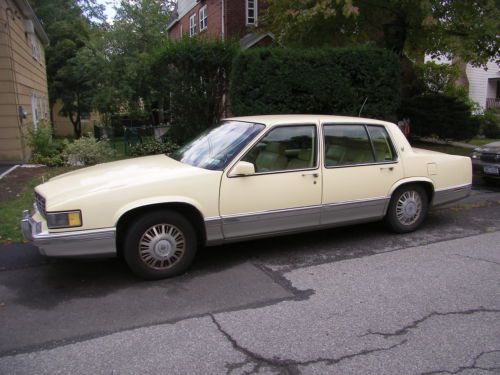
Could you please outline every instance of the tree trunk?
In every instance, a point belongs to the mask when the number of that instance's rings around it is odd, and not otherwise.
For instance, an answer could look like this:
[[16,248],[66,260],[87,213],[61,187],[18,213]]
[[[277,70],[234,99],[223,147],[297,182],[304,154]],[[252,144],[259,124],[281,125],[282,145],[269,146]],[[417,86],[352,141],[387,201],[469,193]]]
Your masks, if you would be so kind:
[[75,139],[76,139],[80,138],[81,134],[81,128],[79,128],[78,123],[79,116],[77,115],[76,119],[74,118],[74,114],[72,111],[68,116],[73,126],[74,130]]
[[467,64],[462,61],[459,57],[454,57],[452,60],[452,65],[454,66],[458,66],[459,70],[459,75],[455,83],[458,86],[466,88],[468,91],[469,87],[469,82],[468,78],[466,74],[466,70]]
[[52,131],[54,134],[55,129],[54,120],[53,112],[53,108],[55,104],[55,101],[49,99],[49,114]]
[[164,111],[164,97],[162,96],[161,95],[159,99],[158,112],[158,116],[159,124],[164,124],[165,120]]

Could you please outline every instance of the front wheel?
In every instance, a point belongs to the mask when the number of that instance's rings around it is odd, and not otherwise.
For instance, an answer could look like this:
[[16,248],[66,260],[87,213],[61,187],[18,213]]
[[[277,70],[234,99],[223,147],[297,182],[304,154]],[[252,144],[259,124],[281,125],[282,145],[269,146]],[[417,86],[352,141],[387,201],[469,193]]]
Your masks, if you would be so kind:
[[408,185],[397,189],[393,194],[384,220],[387,227],[391,230],[397,233],[407,233],[416,230],[423,222],[427,214],[428,208],[428,198],[425,189],[418,185]]
[[170,211],[156,211],[139,217],[129,228],[124,238],[124,257],[127,264],[135,274],[143,278],[153,280],[167,278],[181,274],[189,267],[194,259],[197,248],[197,242],[196,233],[191,223],[184,217],[176,212]]

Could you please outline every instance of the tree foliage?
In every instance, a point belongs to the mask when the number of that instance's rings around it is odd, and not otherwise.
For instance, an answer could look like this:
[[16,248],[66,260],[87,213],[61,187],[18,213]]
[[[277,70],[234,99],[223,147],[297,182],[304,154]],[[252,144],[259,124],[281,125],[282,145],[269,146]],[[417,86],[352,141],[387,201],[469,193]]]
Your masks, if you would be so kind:
[[169,134],[177,144],[182,144],[188,140],[219,121],[224,111],[224,95],[227,88],[233,60],[236,50],[236,45],[219,41],[189,39],[170,43],[157,53],[151,64],[151,73],[156,79],[153,87],[158,92],[169,98],[171,128]]
[[164,122],[164,110],[166,99],[163,91],[156,91],[154,83],[158,78],[151,74],[150,66],[154,53],[166,45],[168,39],[166,27],[172,10],[172,1],[158,0],[122,0],[113,23],[103,37],[100,48],[103,58],[102,67],[106,72],[106,76],[102,79],[107,83],[101,86],[98,94],[101,104],[101,108],[112,112],[116,110],[118,101],[121,109],[131,112],[145,112],[149,117],[152,123]]
[[432,94],[426,94],[403,100],[401,111],[402,117],[407,117],[411,119],[411,134],[427,137],[430,136],[436,136],[443,139],[460,140],[467,140],[478,134],[480,123],[479,119],[471,114],[471,108],[460,99],[455,97],[437,93]]
[[301,0],[270,0],[264,20],[266,28],[275,33],[282,44],[296,46],[347,45],[353,43],[373,43],[381,47],[390,49],[399,55],[405,54],[410,57],[423,59],[424,54],[443,54],[477,64],[485,64],[490,58],[500,62],[500,48],[497,35],[500,28],[499,0],[466,0],[462,1],[444,0],[323,0],[316,1]]
[[295,113],[307,113],[357,115],[363,106],[363,115],[394,120],[400,101],[399,66],[397,57],[389,51],[374,48],[312,49],[283,49],[268,48],[242,51],[235,60],[231,80],[230,98],[231,110],[236,115]]
[[80,6],[80,2],[73,0],[32,0],[32,4],[48,35],[50,43],[46,50],[46,58],[49,93],[49,102],[52,109],[57,99],[62,101],[62,107],[61,114],[68,116],[74,128],[75,137],[81,137],[81,113],[90,111],[93,77],[89,72],[89,47],[92,33],[94,29],[98,28],[102,18],[102,7],[98,6],[95,0],[82,0],[81,3],[92,9],[88,18]]

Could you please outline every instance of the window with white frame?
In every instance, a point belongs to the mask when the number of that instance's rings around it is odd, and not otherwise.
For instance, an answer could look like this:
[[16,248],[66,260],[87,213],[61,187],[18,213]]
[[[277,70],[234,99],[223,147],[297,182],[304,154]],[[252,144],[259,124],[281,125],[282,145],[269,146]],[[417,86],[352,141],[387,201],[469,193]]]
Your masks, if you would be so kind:
[[258,10],[257,8],[258,4],[258,0],[246,0],[246,24],[249,25],[257,25],[257,14]]
[[196,34],[196,14],[194,14],[190,16],[189,21],[189,36],[192,37]]
[[199,11],[199,19],[200,29],[199,27],[200,32],[206,29],[207,29],[207,9],[207,5],[204,5]]
[[33,34],[31,34],[30,38],[32,50],[32,57],[37,61],[41,62],[40,44],[39,43],[36,36]]

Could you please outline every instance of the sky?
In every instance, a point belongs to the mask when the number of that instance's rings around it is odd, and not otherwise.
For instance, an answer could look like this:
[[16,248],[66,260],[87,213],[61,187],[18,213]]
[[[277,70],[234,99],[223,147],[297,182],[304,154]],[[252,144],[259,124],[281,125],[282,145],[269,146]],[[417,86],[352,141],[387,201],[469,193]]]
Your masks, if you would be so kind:
[[116,3],[117,6],[119,4],[119,0],[97,0],[97,3],[104,5],[106,9],[105,10],[105,14],[107,18],[108,22],[112,22],[113,19],[116,13],[114,9]]

